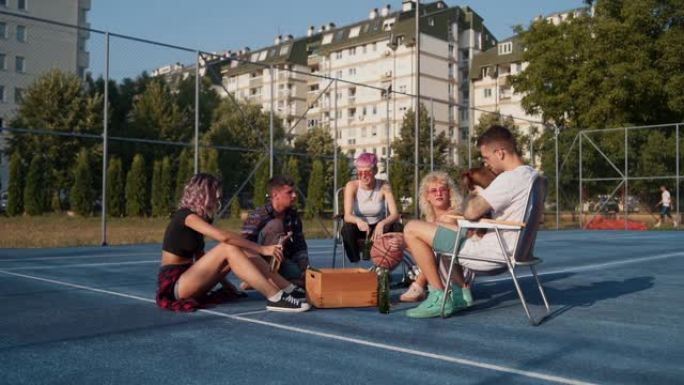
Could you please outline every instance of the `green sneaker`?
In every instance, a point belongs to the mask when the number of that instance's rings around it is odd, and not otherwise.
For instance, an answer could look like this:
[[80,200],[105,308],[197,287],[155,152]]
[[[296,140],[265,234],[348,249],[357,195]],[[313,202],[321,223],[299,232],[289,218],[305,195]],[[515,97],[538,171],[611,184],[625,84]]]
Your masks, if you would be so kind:
[[[431,289],[427,298],[418,306],[406,311],[406,315],[411,318],[433,318],[441,316],[441,307],[444,296],[444,292],[436,289]],[[452,299],[449,295],[446,300],[444,312],[445,316],[449,316],[454,312],[454,308]]]
[[458,311],[463,310],[473,305],[473,301],[472,294],[469,288],[452,287],[451,294],[454,312]]

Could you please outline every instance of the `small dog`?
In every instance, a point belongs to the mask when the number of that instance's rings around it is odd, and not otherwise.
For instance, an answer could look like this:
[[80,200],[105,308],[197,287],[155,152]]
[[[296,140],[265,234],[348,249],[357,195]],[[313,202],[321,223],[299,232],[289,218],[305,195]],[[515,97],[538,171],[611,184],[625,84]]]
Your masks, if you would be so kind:
[[[487,167],[482,166],[480,167],[472,168],[463,173],[462,173],[460,181],[461,188],[466,198],[464,202],[464,208],[467,203],[467,200],[471,197],[476,185],[486,189],[497,176]],[[475,230],[468,230],[468,236],[475,235],[482,237],[487,231],[483,229]],[[490,217],[490,215],[486,215],[483,217]]]

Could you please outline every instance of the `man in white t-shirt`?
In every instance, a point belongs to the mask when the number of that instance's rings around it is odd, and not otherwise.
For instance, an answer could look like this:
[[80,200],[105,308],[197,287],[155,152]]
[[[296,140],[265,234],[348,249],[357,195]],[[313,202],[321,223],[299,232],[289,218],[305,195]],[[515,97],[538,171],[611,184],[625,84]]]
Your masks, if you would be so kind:
[[660,202],[655,207],[661,206],[660,217],[654,227],[660,227],[663,221],[667,216],[672,222],[673,226],[677,227],[677,222],[673,218],[671,214],[671,194],[667,189],[665,185],[660,186],[661,194],[661,198]]
[[[505,127],[494,125],[481,135],[477,142],[483,161],[498,177],[485,189],[477,187],[468,201],[463,216],[469,220],[477,220],[491,212],[493,220],[522,221],[530,187],[537,174],[534,169],[524,164],[522,157],[518,154],[516,141],[511,132]],[[407,311],[407,316],[414,318],[428,318],[441,316],[441,304],[444,297],[444,285],[439,275],[433,252],[449,253],[454,249],[457,227],[414,220],[409,222],[403,231],[406,243],[422,272],[428,280],[430,291],[429,297],[417,307]],[[448,315],[472,305],[472,296],[463,276],[462,266],[480,271],[498,268],[500,264],[462,259],[455,268],[454,281],[458,286],[453,288],[451,295],[446,302],[444,314]],[[481,238],[476,236],[466,239],[461,250],[463,255],[480,256],[490,258],[504,258],[494,232],[488,232]],[[506,231],[501,233],[507,251],[511,252],[517,239],[517,232]]]

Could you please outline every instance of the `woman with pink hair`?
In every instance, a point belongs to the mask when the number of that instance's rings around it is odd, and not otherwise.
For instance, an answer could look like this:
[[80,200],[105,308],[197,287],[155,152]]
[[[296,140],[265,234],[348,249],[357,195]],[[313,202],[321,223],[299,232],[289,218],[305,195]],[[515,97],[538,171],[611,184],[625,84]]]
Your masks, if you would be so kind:
[[[235,289],[224,278],[232,270],[240,279],[248,283],[267,298],[267,310],[286,312],[299,312],[308,310],[310,306],[306,303],[304,290],[292,284],[270,269],[266,262],[260,257],[249,257],[244,250],[252,251],[256,255],[273,256],[279,260],[283,258],[282,245],[262,246],[245,239],[236,233],[222,230],[212,225],[213,217],[221,208],[222,189],[220,181],[212,175],[201,173],[193,176],[186,185],[177,210],[172,216],[164,236],[156,299],[157,304],[163,308],[179,311],[191,311],[201,306],[209,291],[219,282],[225,287]],[[205,235],[219,242],[215,247],[205,253]]]
[[341,230],[346,256],[352,262],[358,262],[360,258],[360,243],[367,238],[375,239],[386,232],[402,232],[401,226],[398,222],[400,215],[389,182],[382,180],[376,179],[377,170],[377,156],[372,153],[361,153],[355,161],[357,179],[347,183],[344,190],[344,224]]

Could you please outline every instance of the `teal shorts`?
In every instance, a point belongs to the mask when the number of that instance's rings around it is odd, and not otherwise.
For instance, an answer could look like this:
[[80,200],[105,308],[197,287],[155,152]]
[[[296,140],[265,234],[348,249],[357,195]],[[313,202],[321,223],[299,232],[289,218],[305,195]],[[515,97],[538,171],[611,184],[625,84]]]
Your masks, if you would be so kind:
[[[441,226],[438,226],[434,235],[432,245],[433,245],[433,249],[436,253],[449,254],[453,252],[455,243],[457,238],[457,232],[454,231]],[[463,237],[460,242],[459,249],[462,247],[466,237]]]

